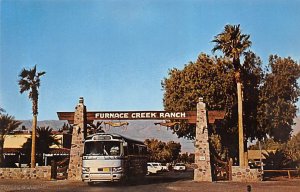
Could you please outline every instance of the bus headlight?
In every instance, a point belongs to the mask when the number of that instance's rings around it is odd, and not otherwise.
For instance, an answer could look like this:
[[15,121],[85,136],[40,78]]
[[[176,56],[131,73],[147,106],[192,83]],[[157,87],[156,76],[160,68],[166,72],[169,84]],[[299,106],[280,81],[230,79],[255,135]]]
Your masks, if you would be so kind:
[[123,171],[122,167],[113,167],[112,170],[114,172],[119,172],[119,173]]
[[82,172],[89,172],[90,170],[90,168],[88,167],[82,167]]

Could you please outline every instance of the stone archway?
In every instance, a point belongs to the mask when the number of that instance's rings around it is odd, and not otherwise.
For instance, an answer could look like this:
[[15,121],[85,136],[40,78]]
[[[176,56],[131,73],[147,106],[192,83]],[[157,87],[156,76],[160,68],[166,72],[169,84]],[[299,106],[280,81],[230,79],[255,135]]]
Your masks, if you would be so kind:
[[214,123],[215,119],[224,119],[224,112],[216,111],[207,111],[206,106],[201,97],[199,100],[197,106],[197,111],[175,111],[171,112],[165,111],[125,111],[103,112],[87,112],[83,98],[79,98],[79,102],[75,108],[75,112],[58,112],[58,116],[60,120],[68,120],[69,123],[73,125],[72,141],[70,153],[70,161],[68,171],[68,180],[81,180],[81,170],[82,166],[81,155],[83,151],[83,147],[84,131],[86,128],[87,123],[96,120],[145,120],[149,119],[164,120],[187,120],[187,123],[196,124],[195,153],[195,160],[196,168],[194,172],[194,181],[212,181],[212,171],[210,157],[210,152],[208,138],[208,123]]

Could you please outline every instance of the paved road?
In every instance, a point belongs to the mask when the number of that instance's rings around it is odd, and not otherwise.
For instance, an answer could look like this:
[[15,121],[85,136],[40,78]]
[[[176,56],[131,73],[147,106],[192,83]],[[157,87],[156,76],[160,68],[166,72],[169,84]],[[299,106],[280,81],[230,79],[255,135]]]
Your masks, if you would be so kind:
[[145,192],[149,191],[154,192],[171,192],[182,191],[187,192],[191,191],[212,192],[226,192],[228,191],[247,192],[247,186],[250,185],[253,192],[261,191],[264,192],[281,192],[285,191],[290,192],[300,192],[300,179],[287,180],[283,181],[267,181],[255,183],[244,183],[222,182],[195,182],[192,180],[193,174],[191,170],[186,172],[172,172],[154,176],[147,176],[144,181],[139,183],[133,182],[125,186],[117,183],[103,183],[93,186],[88,186],[87,184],[80,181],[49,181],[27,180],[0,180],[0,191],[22,192],[75,192],[79,191],[90,192],[102,192],[100,191],[111,192],[127,191],[134,192]]

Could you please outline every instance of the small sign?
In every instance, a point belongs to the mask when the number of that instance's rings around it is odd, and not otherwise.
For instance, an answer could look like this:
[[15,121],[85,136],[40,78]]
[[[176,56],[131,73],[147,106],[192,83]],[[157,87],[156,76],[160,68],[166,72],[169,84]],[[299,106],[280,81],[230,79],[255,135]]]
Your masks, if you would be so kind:
[[152,112],[146,111],[140,112],[136,111],[138,112],[96,112],[94,118],[95,119],[138,119],[167,119],[171,118],[178,119],[186,119],[187,117],[187,116],[186,112],[164,112],[166,111]]
[[206,159],[205,156],[200,156],[200,160],[203,161],[207,160]]

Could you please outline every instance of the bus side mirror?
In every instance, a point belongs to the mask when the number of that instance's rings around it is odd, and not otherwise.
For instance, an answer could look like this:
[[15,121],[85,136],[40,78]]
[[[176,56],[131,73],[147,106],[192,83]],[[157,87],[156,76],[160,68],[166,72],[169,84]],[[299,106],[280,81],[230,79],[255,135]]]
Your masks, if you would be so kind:
[[123,146],[127,147],[128,145],[126,141],[125,143],[124,141]]

